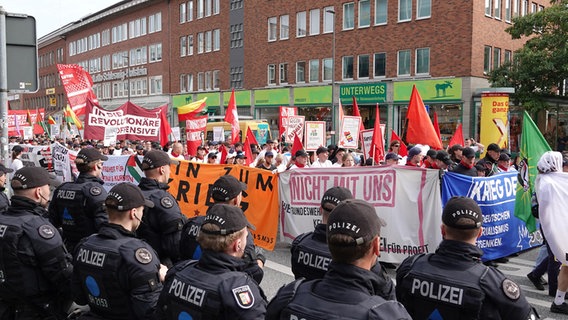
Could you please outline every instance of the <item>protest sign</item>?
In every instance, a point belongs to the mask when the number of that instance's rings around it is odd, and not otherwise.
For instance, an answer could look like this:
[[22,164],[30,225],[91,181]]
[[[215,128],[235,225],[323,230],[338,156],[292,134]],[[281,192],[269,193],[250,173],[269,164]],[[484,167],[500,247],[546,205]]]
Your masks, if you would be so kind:
[[343,118],[341,132],[339,140],[339,148],[347,148],[356,149],[358,146],[358,140],[360,128],[361,121],[361,117],[349,116],[344,116]]
[[286,141],[289,142],[289,141],[293,142],[294,140],[294,136],[298,136],[299,140],[303,141],[304,126],[305,118],[304,116],[289,116],[288,119],[288,125],[286,131]]
[[315,151],[321,146],[325,146],[326,132],[326,123],[323,121],[305,121],[305,151]]

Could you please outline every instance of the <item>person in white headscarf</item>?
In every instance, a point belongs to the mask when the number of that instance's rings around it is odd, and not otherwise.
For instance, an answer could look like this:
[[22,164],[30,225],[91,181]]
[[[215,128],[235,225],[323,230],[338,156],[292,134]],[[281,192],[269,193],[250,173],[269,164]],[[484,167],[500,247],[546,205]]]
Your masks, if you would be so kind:
[[551,312],[557,313],[568,314],[568,304],[564,301],[566,293],[568,290],[568,237],[566,233],[568,229],[568,213],[565,209],[568,205],[568,174],[564,173],[568,170],[568,166],[563,166],[563,158],[561,152],[549,151],[543,154],[537,163],[538,175],[535,183],[536,187],[536,194],[539,205],[539,218],[544,235],[553,254],[562,264],[558,277],[558,285],[554,300],[550,308]]

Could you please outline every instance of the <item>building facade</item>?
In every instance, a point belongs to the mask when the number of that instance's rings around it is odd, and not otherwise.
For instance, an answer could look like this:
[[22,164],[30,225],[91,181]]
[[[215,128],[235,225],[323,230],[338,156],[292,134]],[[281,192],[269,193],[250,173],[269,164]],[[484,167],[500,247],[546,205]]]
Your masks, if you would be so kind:
[[433,1],[429,0],[328,0],[306,1],[266,0],[126,0],[61,28],[39,39],[40,90],[36,93],[20,95],[20,103],[26,108],[45,107],[48,113],[59,111],[66,104],[55,63],[78,64],[90,72],[95,84],[95,91],[103,107],[113,109],[128,100],[149,109],[168,102],[172,107],[171,120],[176,125],[175,108],[205,97],[210,115],[222,115],[232,88],[236,90],[239,115],[269,120],[273,132],[277,132],[279,106],[297,106],[299,114],[310,120],[326,121],[329,132],[337,129],[337,105],[341,102],[346,114],[350,114],[354,96],[358,103],[365,126],[372,127],[375,117],[375,104],[380,104],[380,121],[401,134],[404,129],[404,120],[412,86],[416,85],[431,114],[438,113],[443,140],[449,139],[458,123],[463,123],[464,134],[474,136],[479,133],[480,91],[489,87],[487,73],[513,58],[514,51],[523,46],[524,40],[513,40],[505,31],[515,17],[543,10],[549,3],[544,0]]

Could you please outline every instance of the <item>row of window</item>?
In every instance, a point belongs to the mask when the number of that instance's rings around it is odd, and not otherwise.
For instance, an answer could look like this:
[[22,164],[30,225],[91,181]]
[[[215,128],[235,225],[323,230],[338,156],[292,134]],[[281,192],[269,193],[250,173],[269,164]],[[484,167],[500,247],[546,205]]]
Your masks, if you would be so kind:
[[[500,20],[502,19],[502,15],[504,14],[504,18],[506,22],[511,22],[511,19],[516,17],[528,15],[529,11],[529,0],[485,0],[485,15]],[[530,6],[530,13],[535,13],[544,10],[544,6],[536,3],[532,2]]]
[[61,82],[60,77],[58,73],[52,73],[54,74],[49,74],[41,76],[39,76],[39,85],[40,89],[44,89],[56,87],[61,85]]
[[[197,91],[203,91],[218,90],[220,85],[220,81],[219,76],[220,72],[218,69],[213,71],[209,71],[201,72],[197,73]],[[193,74],[180,74],[180,92],[194,92],[194,79]]]
[[[197,33],[197,39],[198,44],[197,53],[200,54],[205,52],[218,51],[220,50],[220,29],[217,29],[208,31]],[[187,36],[182,36],[179,41],[180,47],[180,55],[181,57],[193,55],[194,47],[193,35],[189,35]]]
[[[213,15],[216,15],[220,13],[220,0],[196,0],[197,4],[197,10],[196,15],[197,19],[199,19]],[[182,23],[194,21],[193,20],[194,1],[189,1],[186,3],[181,3],[179,7],[179,22]]]
[[[147,77],[139,77],[125,80],[95,84],[92,89],[99,99],[123,98],[152,95],[163,94],[162,85],[162,75],[157,76]],[[129,84],[130,86],[130,95],[129,92]]]
[[54,57],[54,52],[52,51],[46,53],[39,56],[38,59],[39,68],[47,67],[53,65],[57,63],[63,63],[64,59],[64,49],[62,48],[57,48]]
[[[136,66],[150,63],[162,61],[162,46],[161,42],[156,44],[153,44],[147,47],[146,46],[130,49],[130,51],[124,51],[113,53],[111,60],[111,55],[105,55],[101,58],[99,57],[79,62],[77,64],[90,73],[97,73],[102,71],[105,72],[114,69],[119,69],[131,66]],[[150,59],[148,61],[148,51]]]
[[[487,74],[491,71],[501,66],[501,48],[494,47],[488,46],[484,46],[484,73]],[[503,63],[508,63],[512,61],[512,51],[508,50],[504,50],[503,59]]]

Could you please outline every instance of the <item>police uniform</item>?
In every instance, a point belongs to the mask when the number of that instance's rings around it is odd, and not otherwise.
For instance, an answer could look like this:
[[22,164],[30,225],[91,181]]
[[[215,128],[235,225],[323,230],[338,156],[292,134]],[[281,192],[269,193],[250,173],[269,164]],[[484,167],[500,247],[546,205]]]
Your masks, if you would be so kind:
[[71,259],[56,228],[45,218],[47,211],[37,203],[25,197],[14,195],[12,199],[12,206],[5,212],[0,215],[0,277],[0,319],[45,319],[51,316],[55,319],[64,319],[72,300],[70,294],[70,281],[73,270]]
[[517,284],[507,278],[497,269],[485,266],[481,262],[482,250],[471,244],[463,242],[450,240],[443,240],[435,254],[414,256],[406,259],[397,270],[397,283],[396,292],[398,300],[404,305],[415,320],[428,319],[537,319],[536,315]]
[[373,272],[353,265],[331,262],[329,266],[329,270],[322,279],[307,281],[297,280],[280,289],[272,301],[268,304],[266,318],[267,320],[288,319],[303,319],[308,320],[333,319],[411,319],[401,304],[395,301],[385,299],[379,296],[382,280]]
[[84,239],[77,247],[74,258],[73,291],[77,303],[82,305],[89,304],[91,314],[108,319],[153,319],[156,305],[162,285],[159,280],[160,263],[154,250],[145,242],[136,238],[134,233],[117,224],[104,223],[98,233]]
[[180,260],[180,241],[181,231],[187,219],[181,212],[179,205],[173,196],[166,191],[169,187],[168,185],[149,178],[141,178],[139,186],[145,197],[154,203],[154,208],[146,208],[142,219],[142,223],[137,232],[138,237],[146,240],[156,251],[163,264],[170,266],[174,263]]
[[68,249],[72,252],[79,241],[83,238],[92,234],[96,233],[101,224],[108,221],[108,217],[102,205],[107,195],[106,191],[102,186],[104,182],[99,178],[86,173],[81,173],[75,182],[64,183],[54,191],[52,201],[49,207],[49,217],[54,226],[62,230],[62,235]]
[[181,262],[168,271],[164,285],[158,304],[158,314],[160,319],[264,319],[266,308],[266,298],[262,290],[253,279],[243,272],[247,264],[243,260],[224,253],[215,252],[208,250],[204,250],[200,260]]
[[1,188],[0,189],[0,212],[3,212],[7,210],[10,204],[7,194],[5,192],[5,188],[3,187]]

